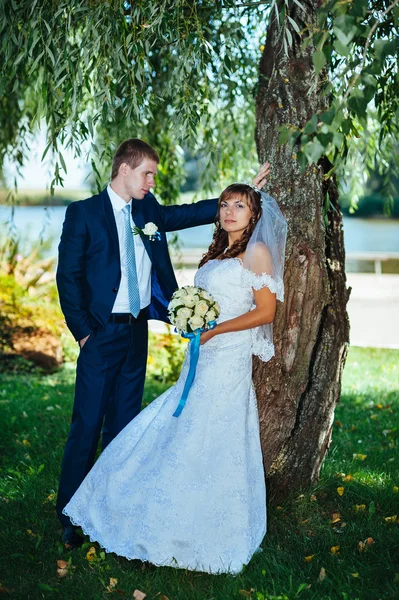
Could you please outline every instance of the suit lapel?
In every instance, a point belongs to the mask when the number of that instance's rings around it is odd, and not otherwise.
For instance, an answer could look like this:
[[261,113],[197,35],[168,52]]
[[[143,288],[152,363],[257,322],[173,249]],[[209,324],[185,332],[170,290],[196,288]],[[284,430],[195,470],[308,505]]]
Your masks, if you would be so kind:
[[[145,216],[143,212],[142,207],[143,201],[132,199],[132,217],[135,225],[141,229],[145,228]],[[141,235],[141,238],[144,244],[146,250],[151,261],[153,260],[153,257],[151,243],[147,235]]]
[[101,192],[101,197],[103,205],[103,211],[110,236],[113,242],[114,246],[120,260],[119,241],[114,213],[112,205],[106,188]]

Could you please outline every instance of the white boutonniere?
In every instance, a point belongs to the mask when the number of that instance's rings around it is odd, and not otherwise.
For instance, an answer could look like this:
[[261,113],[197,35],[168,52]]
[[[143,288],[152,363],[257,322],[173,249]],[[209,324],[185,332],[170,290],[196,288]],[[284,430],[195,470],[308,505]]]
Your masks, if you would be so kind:
[[148,237],[150,241],[154,241],[154,240],[158,241],[161,239],[161,235],[158,230],[158,228],[154,223],[150,222],[146,223],[144,228],[143,229],[136,227],[133,228],[132,231],[134,235],[143,235],[148,236]]

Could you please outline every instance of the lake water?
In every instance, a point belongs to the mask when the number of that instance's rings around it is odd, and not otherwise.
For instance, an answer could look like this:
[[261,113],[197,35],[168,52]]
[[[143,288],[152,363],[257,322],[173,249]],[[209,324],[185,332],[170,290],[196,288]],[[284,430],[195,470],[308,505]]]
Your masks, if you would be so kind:
[[[344,217],[344,232],[346,252],[371,252],[376,251],[399,252],[399,220],[379,219],[362,219],[354,217]],[[51,207],[35,206],[18,206],[14,208],[13,224],[23,240],[35,241],[41,238],[45,240],[51,239],[51,246],[45,253],[48,257],[57,255],[57,249],[66,207],[62,206]],[[179,238],[182,248],[206,248],[209,244],[212,237],[212,225],[207,225],[179,231]],[[6,206],[0,206],[0,228],[1,238],[5,235],[11,220],[11,208]]]

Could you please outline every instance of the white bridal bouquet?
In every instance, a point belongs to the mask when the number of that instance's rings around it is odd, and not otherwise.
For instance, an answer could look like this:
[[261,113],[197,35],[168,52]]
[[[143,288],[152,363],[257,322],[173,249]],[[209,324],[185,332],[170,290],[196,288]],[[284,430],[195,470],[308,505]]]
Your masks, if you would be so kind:
[[215,326],[215,322],[220,314],[220,306],[206,290],[196,286],[183,286],[174,293],[168,306],[168,312],[170,321],[176,328],[180,334],[191,334],[199,329],[204,330],[211,329]]

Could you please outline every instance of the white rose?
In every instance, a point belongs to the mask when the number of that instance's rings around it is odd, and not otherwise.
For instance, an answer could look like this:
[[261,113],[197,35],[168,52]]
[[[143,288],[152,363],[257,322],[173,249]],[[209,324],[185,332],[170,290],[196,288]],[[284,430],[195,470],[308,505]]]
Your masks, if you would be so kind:
[[184,286],[184,288],[182,289],[186,290],[187,293],[191,295],[194,294],[198,294],[198,288],[194,286]]
[[183,288],[175,291],[172,296],[172,300],[175,299],[179,299],[186,295],[184,288]]
[[180,318],[189,319],[192,315],[192,309],[185,307],[181,308],[177,311],[177,317]]
[[174,323],[177,329],[183,331],[183,332],[187,332],[187,319],[178,317]]
[[174,299],[172,298],[168,305],[168,310],[171,311],[178,306],[182,304],[181,300],[179,299]]
[[188,294],[182,298],[182,301],[184,305],[190,308],[194,306],[199,300],[198,296],[190,294]]
[[154,223],[150,222],[148,224],[147,222],[143,230],[143,233],[148,236],[152,236],[156,234],[158,230],[158,228]]
[[188,321],[192,329],[195,330],[203,327],[204,325],[204,319],[201,317],[197,315],[195,315],[188,320],[190,321]]
[[205,319],[207,323],[211,322],[211,321],[215,320],[216,316],[214,310],[209,310],[205,316]]
[[212,301],[213,299],[211,295],[207,292],[204,289],[201,293],[201,298],[205,300]]
[[207,313],[208,309],[208,304],[204,301],[199,301],[196,306],[195,309],[195,314],[200,316],[204,316]]

